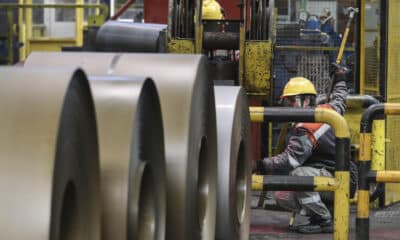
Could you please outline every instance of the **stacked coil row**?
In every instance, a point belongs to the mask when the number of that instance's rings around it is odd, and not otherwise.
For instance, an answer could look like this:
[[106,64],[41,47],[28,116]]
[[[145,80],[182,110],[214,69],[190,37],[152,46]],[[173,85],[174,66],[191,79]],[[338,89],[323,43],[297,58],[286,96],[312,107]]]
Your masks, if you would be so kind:
[[169,239],[177,240],[200,239],[249,239],[250,195],[251,179],[249,113],[245,93],[238,87],[213,87],[204,58],[199,55],[89,53],[38,53],[31,54],[23,67],[0,67],[0,157],[0,188],[4,197],[0,198],[0,239]]

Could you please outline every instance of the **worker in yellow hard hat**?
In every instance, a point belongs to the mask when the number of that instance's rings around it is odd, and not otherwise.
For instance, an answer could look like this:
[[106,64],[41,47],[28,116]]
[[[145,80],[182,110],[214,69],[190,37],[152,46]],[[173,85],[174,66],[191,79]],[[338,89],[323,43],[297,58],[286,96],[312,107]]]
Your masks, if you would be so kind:
[[[276,171],[282,172],[283,171],[288,172],[292,176],[321,176],[332,177],[335,169],[335,150],[336,138],[332,129],[329,125],[321,123],[295,123],[291,130],[285,150],[281,153],[275,156],[255,161],[253,165],[253,171],[263,174]],[[333,193],[306,192],[279,191],[274,194],[277,204],[281,207],[309,217],[309,224],[302,225],[295,228],[299,233],[329,233],[333,232],[333,227],[332,214],[329,207],[333,200]],[[285,106],[294,107],[309,108],[315,106],[316,90],[312,82],[304,77],[294,77],[289,80],[285,86],[281,97]],[[342,115],[345,113],[345,100],[348,92],[346,84],[347,76],[349,71],[345,68],[339,65],[333,64],[333,73],[334,87],[331,99],[327,104],[317,105],[320,107],[332,109]],[[354,163],[350,163],[351,179],[351,194],[355,194],[358,172],[357,167]]]
[[202,10],[202,19],[205,20],[220,20],[224,18],[224,12],[220,4],[215,0],[205,0],[203,1]]
[[315,105],[315,101],[317,93],[313,84],[311,81],[303,77],[295,77],[291,78],[285,86],[281,98],[285,106],[300,107],[311,106]]

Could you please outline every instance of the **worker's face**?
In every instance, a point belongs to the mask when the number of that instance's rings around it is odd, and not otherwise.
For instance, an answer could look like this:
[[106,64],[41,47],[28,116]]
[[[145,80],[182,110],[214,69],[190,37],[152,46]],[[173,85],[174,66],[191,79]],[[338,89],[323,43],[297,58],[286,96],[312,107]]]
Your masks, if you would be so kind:
[[283,105],[287,107],[305,108],[309,107],[310,103],[310,98],[308,97],[306,97],[302,104],[301,97],[299,96],[288,96],[283,99]]

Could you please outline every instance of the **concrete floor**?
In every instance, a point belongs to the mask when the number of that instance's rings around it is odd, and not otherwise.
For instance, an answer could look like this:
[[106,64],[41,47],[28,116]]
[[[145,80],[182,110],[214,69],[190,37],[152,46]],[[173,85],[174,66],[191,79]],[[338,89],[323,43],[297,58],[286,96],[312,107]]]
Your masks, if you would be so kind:
[[[333,234],[315,234],[311,235],[305,234],[300,234],[292,230],[287,229],[290,217],[290,213],[288,212],[277,210],[252,209],[251,224],[251,240],[282,239],[295,239],[300,240],[304,239],[311,240],[333,239]],[[370,213],[370,239],[383,240],[391,240],[400,239],[400,203],[395,204],[384,209],[376,210],[372,210]],[[350,226],[350,239],[355,239],[355,229],[356,207],[352,205],[351,209]],[[303,223],[307,221],[305,217],[300,217],[296,219],[296,223]]]

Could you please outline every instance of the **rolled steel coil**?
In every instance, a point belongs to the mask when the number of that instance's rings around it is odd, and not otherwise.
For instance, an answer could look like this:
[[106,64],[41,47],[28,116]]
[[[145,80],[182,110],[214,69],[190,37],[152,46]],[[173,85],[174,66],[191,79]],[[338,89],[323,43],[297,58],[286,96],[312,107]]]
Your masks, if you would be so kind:
[[169,224],[167,228],[167,239],[181,240],[194,239],[215,239],[216,201],[216,174],[217,162],[214,94],[211,81],[207,77],[207,71],[205,58],[195,55],[126,54],[121,56],[119,62],[115,68],[115,73],[126,75],[134,74],[147,75],[153,78],[159,90],[165,133],[168,188],[168,205],[167,220]]
[[225,239],[240,240],[249,239],[250,211],[251,189],[251,151],[250,122],[247,99],[243,88],[232,86],[215,86],[216,111],[217,127],[218,149],[218,181],[216,238],[218,240],[227,240]]
[[31,239],[35,240],[52,239],[100,239],[100,187],[97,136],[96,127],[95,112],[88,83],[84,73],[76,68],[48,69],[18,68],[0,68],[0,177],[0,190],[4,196],[0,198],[0,239]]
[[204,32],[203,35],[203,48],[207,50],[223,49],[230,50],[239,49],[239,33],[227,32]]
[[166,201],[166,187],[164,142],[161,113],[158,94],[152,80],[141,77],[95,76],[90,76],[89,81],[93,95],[97,118],[99,139],[103,219],[102,224],[102,240],[120,239],[165,240]]
[[96,51],[119,52],[162,52],[166,45],[166,42],[161,33],[167,28],[167,25],[161,24],[130,23],[114,21],[108,21],[101,26],[97,33],[96,40]]
[[52,65],[69,65],[73,63],[78,64],[88,71],[89,75],[106,73],[131,76],[133,75],[148,76],[154,80],[159,91],[164,126],[167,178],[167,215],[166,238],[176,240],[199,239],[213,239],[215,235],[216,213],[216,178],[217,159],[214,93],[211,82],[207,77],[207,69],[204,57],[197,55],[141,54],[122,54],[118,55],[95,53],[34,53],[29,56],[25,64],[29,66]]

